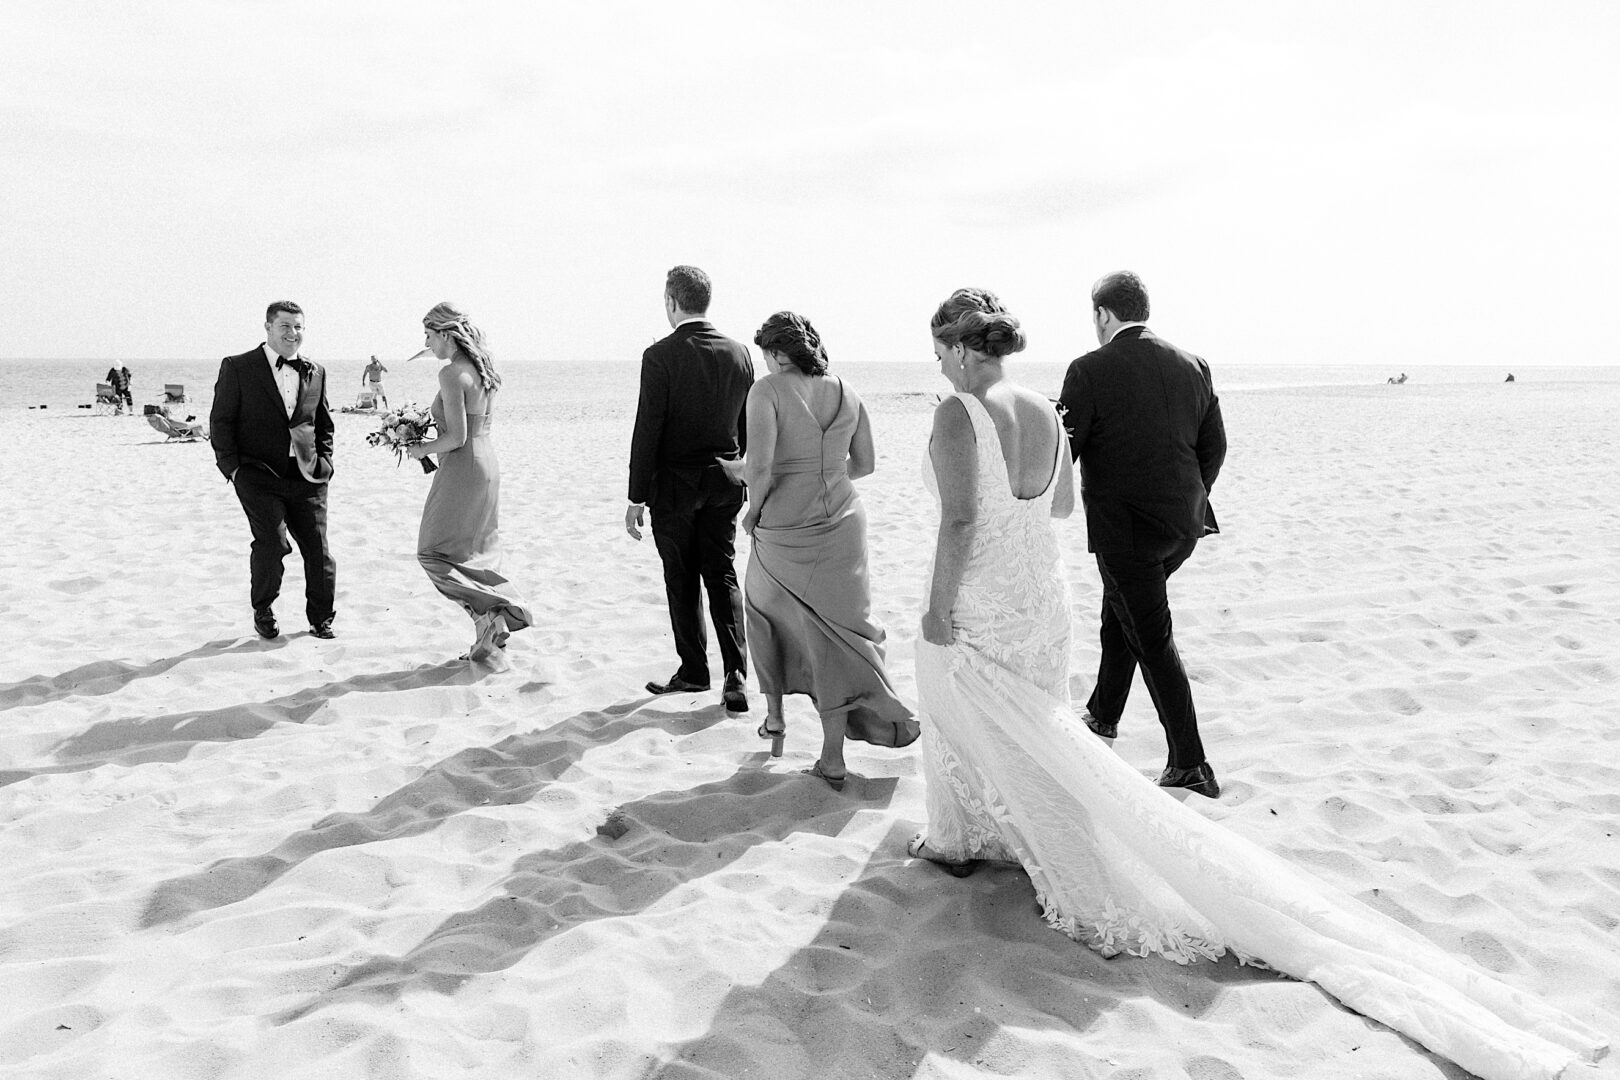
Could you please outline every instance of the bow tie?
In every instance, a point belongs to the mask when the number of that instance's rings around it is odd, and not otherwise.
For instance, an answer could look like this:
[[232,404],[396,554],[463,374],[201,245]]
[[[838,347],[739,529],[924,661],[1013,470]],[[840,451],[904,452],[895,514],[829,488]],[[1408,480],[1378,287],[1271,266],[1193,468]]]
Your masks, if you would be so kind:
[[293,367],[297,372],[302,373],[302,364],[297,358],[287,358],[278,356],[275,367],[278,373],[285,366]]

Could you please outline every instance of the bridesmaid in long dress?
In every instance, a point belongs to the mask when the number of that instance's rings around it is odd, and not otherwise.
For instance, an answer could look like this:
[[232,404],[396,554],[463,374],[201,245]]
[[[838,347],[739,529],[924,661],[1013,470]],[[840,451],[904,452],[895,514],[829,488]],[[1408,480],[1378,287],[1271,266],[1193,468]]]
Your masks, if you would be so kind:
[[852,481],[872,472],[875,464],[870,422],[860,398],[841,379],[827,374],[828,358],[813,325],[790,311],[770,317],[754,337],[772,371],[752,386],[746,404],[748,451],[743,467],[750,505],[742,523],[754,542],[744,584],[747,633],[768,715],[757,734],[772,741],[772,756],[780,756],[785,730],[783,695],[805,693],[815,702],[822,725],[823,749],[811,773],[841,791],[847,774],[842,748],[846,737],[885,747],[905,747],[921,734],[912,712],[895,694],[884,666],[884,631],[871,620],[864,509]]
[[427,349],[446,363],[438,375],[439,391],[430,407],[440,433],[436,439],[408,448],[413,460],[439,454],[438,466],[423,511],[418,540],[418,559],[437,590],[464,608],[474,620],[475,640],[464,659],[500,663],[509,633],[531,625],[533,616],[500,570],[498,515],[500,469],[490,434],[494,402],[502,382],[480,330],[452,304],[446,301],[435,306],[423,319]]

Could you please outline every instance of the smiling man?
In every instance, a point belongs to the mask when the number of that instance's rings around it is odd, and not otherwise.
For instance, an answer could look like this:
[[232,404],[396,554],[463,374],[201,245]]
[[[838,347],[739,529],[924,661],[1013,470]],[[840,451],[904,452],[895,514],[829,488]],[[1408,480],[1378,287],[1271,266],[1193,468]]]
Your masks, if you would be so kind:
[[268,640],[280,635],[272,606],[280,591],[285,556],[290,553],[289,532],[303,559],[306,587],[306,612],[313,637],[333,638],[335,567],[326,536],[328,482],[332,475],[334,425],[326,393],[324,368],[299,356],[305,327],[302,309],[291,301],[276,301],[266,311],[265,344],[223,360],[214,392],[210,436],[220,471],[233,485],[251,528],[250,595],[256,632]]

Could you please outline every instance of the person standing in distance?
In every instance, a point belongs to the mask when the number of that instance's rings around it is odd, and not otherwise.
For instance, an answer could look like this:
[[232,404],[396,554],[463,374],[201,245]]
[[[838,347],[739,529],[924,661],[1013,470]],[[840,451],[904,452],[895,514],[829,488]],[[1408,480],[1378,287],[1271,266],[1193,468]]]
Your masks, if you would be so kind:
[[700,588],[706,593],[725,672],[723,702],[730,712],[749,709],[744,686],[747,670],[743,602],[734,565],[736,522],[745,498],[745,486],[719,463],[738,459],[746,448],[745,402],[755,375],[748,347],[719,333],[706,317],[711,297],[711,279],[697,267],[682,265],[668,271],[664,296],[665,314],[673,332],[644,351],[630,458],[626,531],[639,542],[644,511],[651,510],[651,531],[662,562],[670,620],[680,665],[667,682],[648,682],[647,691],[656,694],[709,690],[710,678]]
[[1173,638],[1166,580],[1191,556],[1199,538],[1219,530],[1207,498],[1227,454],[1224,423],[1207,362],[1157,337],[1146,325],[1150,300],[1138,275],[1122,270],[1100,279],[1091,290],[1092,320],[1100,347],[1070,363],[1060,397],[1073,455],[1080,465],[1089,549],[1095,555],[1103,587],[1098,676],[1082,719],[1097,736],[1112,742],[1138,665],[1166,734],[1169,761],[1157,783],[1216,798],[1220,790],[1201,743],[1189,681]]
[[256,632],[268,640],[280,635],[272,606],[281,589],[284,557],[292,551],[288,533],[297,544],[304,563],[307,616],[313,637],[334,638],[335,564],[326,537],[328,483],[333,473],[334,424],[327,396],[325,369],[299,356],[305,327],[302,309],[291,301],[276,301],[266,310],[266,342],[242,354],[225,358],[219,370],[210,417],[210,434],[218,468],[233,485],[251,528],[250,595]]
[[372,391],[374,407],[386,411],[388,407],[386,395],[383,384],[383,378],[388,370],[378,359],[376,355],[372,354],[368,363],[362,373],[362,388]]

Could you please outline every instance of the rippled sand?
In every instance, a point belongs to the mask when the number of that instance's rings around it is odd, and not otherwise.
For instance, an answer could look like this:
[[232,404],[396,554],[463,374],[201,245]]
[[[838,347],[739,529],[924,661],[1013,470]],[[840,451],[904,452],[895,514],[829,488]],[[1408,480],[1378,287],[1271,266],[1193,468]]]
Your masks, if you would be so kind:
[[[917,755],[852,746],[853,780],[841,796],[798,772],[815,758],[814,712],[793,701],[787,757],[770,761],[749,717],[727,718],[715,693],[648,698],[641,685],[674,669],[655,550],[622,534],[623,476],[634,391],[499,416],[508,571],[526,588],[538,625],[514,637],[507,672],[456,662],[472,636],[467,617],[431,591],[412,554],[425,479],[363,443],[364,419],[341,416],[330,529],[339,568],[337,640],[307,636],[296,557],[279,608],[284,638],[259,641],[246,602],[247,526],[206,445],[165,444],[139,419],[8,412],[14,449],[0,498],[11,531],[0,549],[0,1035],[0,1075],[39,1078],[794,1077],[1423,1078],[1467,1075],[1308,986],[1237,966],[1099,958],[1042,926],[1027,878],[1010,866],[956,880],[903,854],[924,812]],[[1205,811],[1493,973],[1614,1034],[1620,1022],[1620,384],[1543,385],[1242,388],[1222,395],[1233,447],[1214,500],[1226,533],[1205,543],[1172,584],[1178,635],[1225,797]],[[871,521],[875,598],[898,687],[910,696],[915,614],[932,542],[933,509],[917,483],[931,400],[898,392],[873,397],[880,471],[861,485]],[[1083,698],[1095,664],[1096,579],[1078,518],[1066,524],[1076,626],[1074,691]],[[1163,738],[1139,687],[1115,748],[1146,773],[1163,764]],[[1569,1075],[1620,1076],[1613,1060]]]

